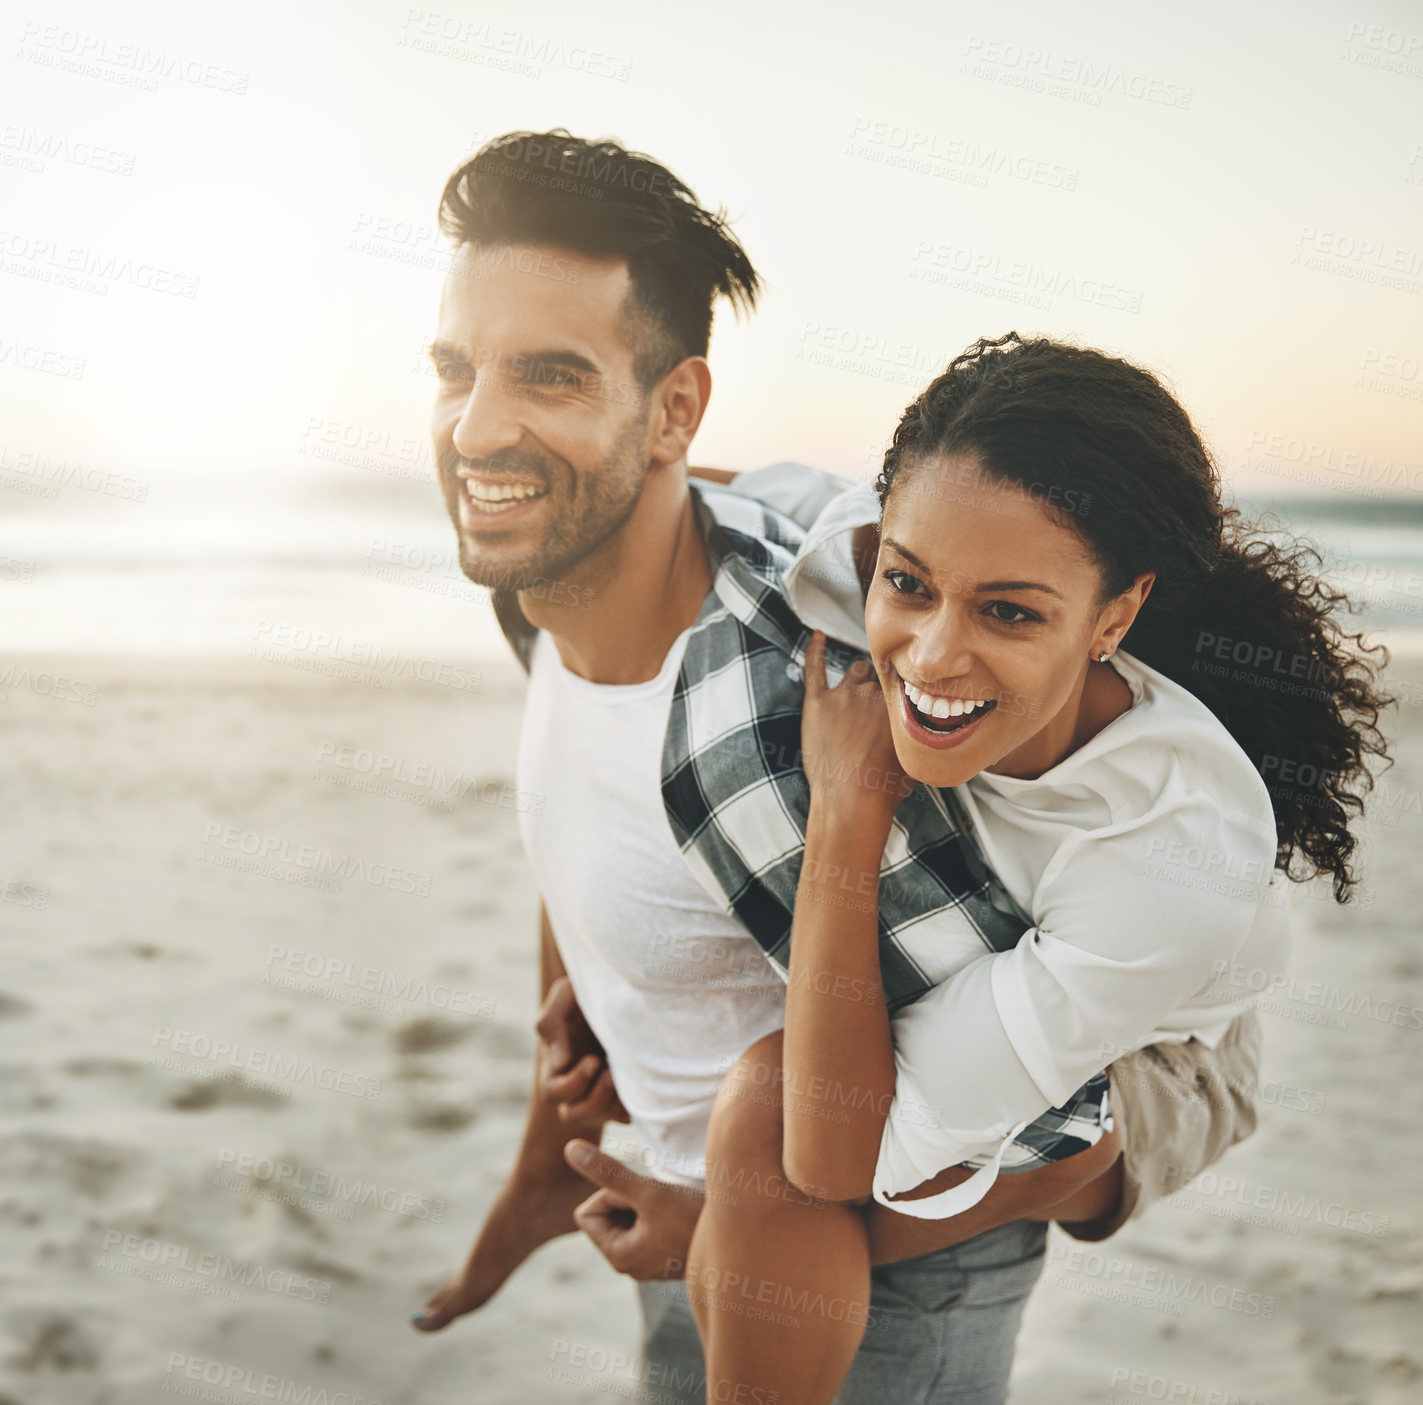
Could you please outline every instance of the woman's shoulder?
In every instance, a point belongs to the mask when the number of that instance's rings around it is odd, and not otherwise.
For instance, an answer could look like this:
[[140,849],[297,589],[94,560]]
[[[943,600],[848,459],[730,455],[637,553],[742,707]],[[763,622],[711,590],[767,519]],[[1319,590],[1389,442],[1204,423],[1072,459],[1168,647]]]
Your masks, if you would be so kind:
[[1118,651],[1112,662],[1131,690],[1133,705],[1035,783],[1058,791],[1097,796],[1113,828],[1149,819],[1168,826],[1172,815],[1198,825],[1205,814],[1274,836],[1273,807],[1263,777],[1221,721],[1186,688],[1125,652]]

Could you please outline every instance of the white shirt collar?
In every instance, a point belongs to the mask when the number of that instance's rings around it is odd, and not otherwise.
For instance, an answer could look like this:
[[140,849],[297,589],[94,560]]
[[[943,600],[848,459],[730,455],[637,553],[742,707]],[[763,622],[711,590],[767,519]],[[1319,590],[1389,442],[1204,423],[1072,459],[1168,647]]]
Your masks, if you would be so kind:
[[879,523],[881,510],[874,490],[869,484],[856,484],[834,497],[816,518],[783,578],[793,608],[804,623],[868,653],[868,642],[864,627],[864,598],[852,551],[854,530],[866,523]]

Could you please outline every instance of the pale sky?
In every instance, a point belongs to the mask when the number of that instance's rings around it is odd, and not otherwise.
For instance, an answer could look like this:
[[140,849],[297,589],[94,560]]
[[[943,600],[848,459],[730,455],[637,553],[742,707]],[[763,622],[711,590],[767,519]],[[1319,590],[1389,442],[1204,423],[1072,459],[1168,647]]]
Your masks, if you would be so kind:
[[[329,431],[420,457],[431,381],[416,369],[434,321],[440,274],[405,260],[438,255],[434,208],[445,177],[482,140],[512,128],[563,125],[584,136],[612,135],[668,164],[709,205],[724,206],[769,287],[761,312],[741,326],[721,313],[710,350],[716,391],[693,458],[737,468],[794,458],[855,476],[869,475],[905,403],[967,342],[1014,328],[1097,344],[1166,373],[1218,452],[1227,477],[1254,491],[1326,490],[1368,479],[1394,493],[1423,492],[1423,15],[1416,2],[1122,5],[796,4],[411,5],[364,0],[110,6],[61,2],[7,7],[0,25],[0,449],[65,456],[128,473],[189,481],[200,498],[325,471],[302,448]],[[91,287],[56,286],[55,272],[78,265]]]

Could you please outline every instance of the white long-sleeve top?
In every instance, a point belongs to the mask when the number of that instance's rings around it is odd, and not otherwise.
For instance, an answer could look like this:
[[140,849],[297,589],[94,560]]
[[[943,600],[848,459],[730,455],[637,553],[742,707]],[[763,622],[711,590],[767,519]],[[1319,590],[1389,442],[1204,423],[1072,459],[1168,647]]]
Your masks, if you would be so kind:
[[[1197,1038],[1213,1048],[1243,1008],[1224,973],[1241,965],[1277,973],[1287,960],[1289,902],[1275,867],[1276,834],[1270,797],[1259,773],[1219,720],[1187,690],[1120,650],[1111,662],[1131,690],[1132,706],[1076,751],[1034,780],[980,774],[955,790],[990,867],[1032,925],[1012,950],[991,954],[928,920],[915,935],[915,954],[940,983],[893,1018],[897,1081],[873,1184],[876,1200],[922,1218],[943,1218],[969,1207],[986,1193],[1015,1131],[1067,1097],[1114,1058],[1148,1044]],[[849,487],[822,507],[787,578],[793,603],[804,622],[866,650],[863,599],[850,551],[853,528],[879,519],[878,501],[870,487]],[[967,1162],[982,1167],[967,1185],[915,1202],[892,1202],[886,1197],[912,1189],[950,1165]],[[753,477],[772,501],[824,485],[764,471]]]

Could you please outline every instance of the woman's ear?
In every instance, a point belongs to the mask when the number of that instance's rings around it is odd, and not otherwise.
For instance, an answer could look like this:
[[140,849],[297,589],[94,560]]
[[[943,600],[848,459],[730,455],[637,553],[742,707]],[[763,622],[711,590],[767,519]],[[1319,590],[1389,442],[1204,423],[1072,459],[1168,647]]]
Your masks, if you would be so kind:
[[1114,652],[1130,628],[1155,582],[1155,572],[1148,572],[1139,576],[1127,590],[1107,603],[1100,615],[1094,642],[1090,652],[1093,658]]

